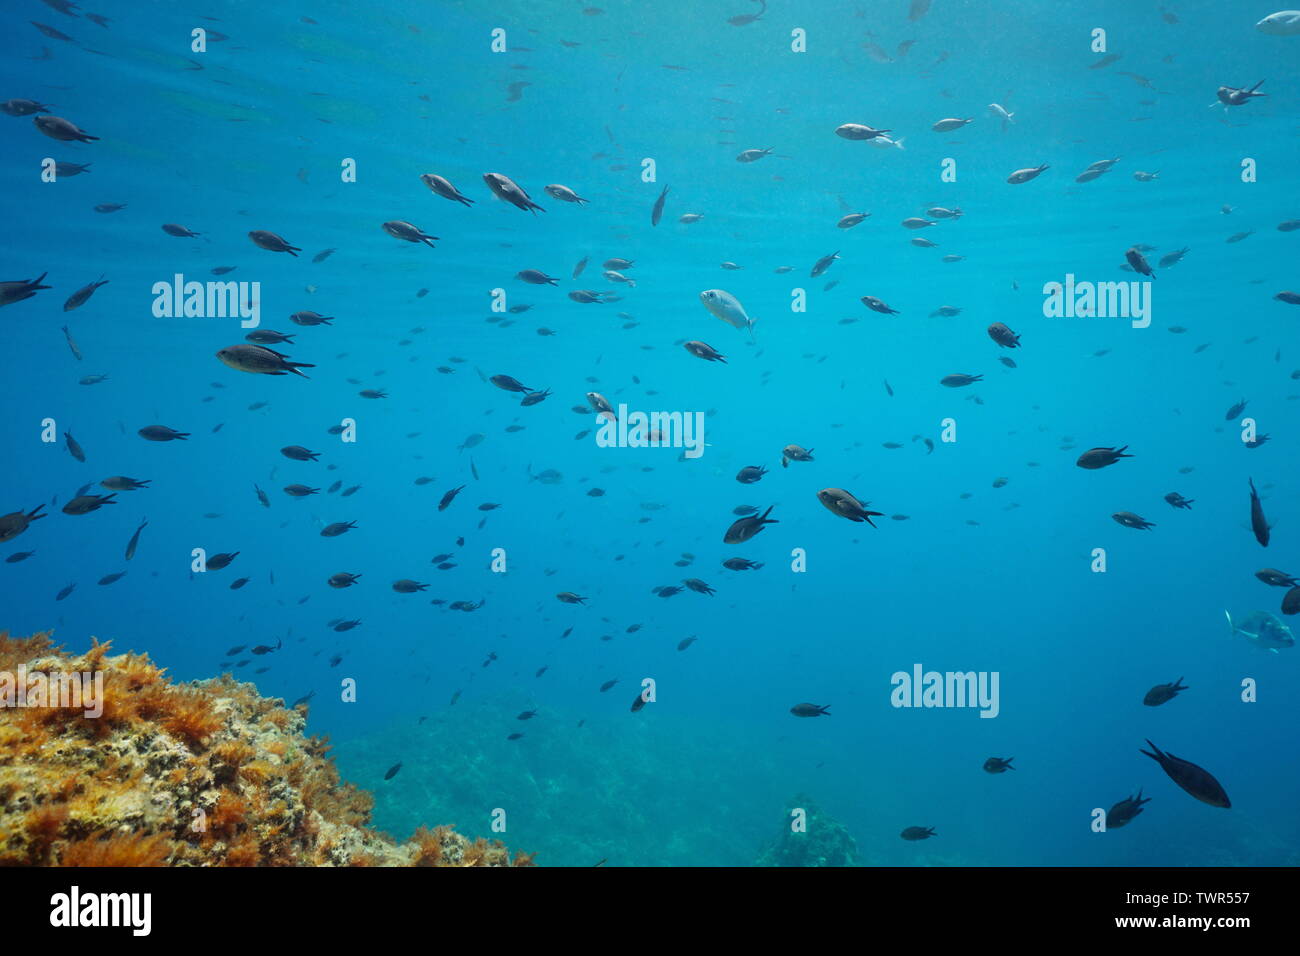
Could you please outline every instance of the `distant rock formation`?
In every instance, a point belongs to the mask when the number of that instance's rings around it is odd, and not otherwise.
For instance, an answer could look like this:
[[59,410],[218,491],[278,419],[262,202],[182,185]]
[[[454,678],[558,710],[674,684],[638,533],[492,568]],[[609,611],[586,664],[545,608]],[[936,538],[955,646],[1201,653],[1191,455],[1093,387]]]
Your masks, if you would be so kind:
[[[842,824],[824,813],[816,803],[805,794],[799,794],[787,803],[784,831],[760,855],[755,865],[789,867],[845,867],[858,865],[856,843]],[[797,817],[795,810],[803,811]]]

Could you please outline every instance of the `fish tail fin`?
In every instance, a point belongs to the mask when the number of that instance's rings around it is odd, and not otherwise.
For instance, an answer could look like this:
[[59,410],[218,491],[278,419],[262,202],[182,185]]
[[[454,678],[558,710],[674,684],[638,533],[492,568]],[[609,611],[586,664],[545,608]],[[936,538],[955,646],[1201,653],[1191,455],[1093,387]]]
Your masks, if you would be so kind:
[[756,338],[754,334],[754,326],[757,321],[757,318],[750,318],[747,324],[747,328],[749,332],[752,344],[756,344]]
[[1158,762],[1163,762],[1164,755],[1157,746],[1148,739],[1145,741],[1152,749],[1154,753],[1144,750],[1140,748],[1140,752],[1150,757]]

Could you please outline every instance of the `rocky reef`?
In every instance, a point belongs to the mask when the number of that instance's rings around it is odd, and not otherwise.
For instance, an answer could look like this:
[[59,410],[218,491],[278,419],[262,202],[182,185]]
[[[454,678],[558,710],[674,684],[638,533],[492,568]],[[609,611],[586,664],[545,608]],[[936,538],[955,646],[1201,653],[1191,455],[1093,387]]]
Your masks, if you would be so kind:
[[[849,867],[859,865],[856,842],[841,823],[829,816],[807,795],[799,794],[787,803],[784,831],[760,855],[755,865],[786,867]],[[805,832],[796,832],[791,825],[794,818],[791,813],[797,808],[804,810]]]
[[306,707],[286,709],[282,700],[261,697],[253,685],[236,682],[229,676],[186,684],[174,683],[143,654],[109,655],[110,644],[95,642],[86,653],[72,656],[53,644],[47,632],[20,640],[0,631],[0,683],[12,690],[16,674],[102,673],[102,713],[88,715],[83,700],[76,705],[11,706],[0,696],[0,865],[99,866],[531,866],[530,854],[511,855],[499,841],[469,840],[449,827],[421,828],[403,845],[368,826],[373,802],[369,794],[341,781],[325,738],[305,737]]

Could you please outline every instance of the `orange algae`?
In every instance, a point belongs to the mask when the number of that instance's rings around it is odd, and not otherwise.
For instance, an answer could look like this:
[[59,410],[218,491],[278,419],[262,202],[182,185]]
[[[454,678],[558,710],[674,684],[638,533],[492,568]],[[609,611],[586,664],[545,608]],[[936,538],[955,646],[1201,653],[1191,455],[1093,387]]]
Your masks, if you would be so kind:
[[95,641],[86,653],[73,656],[51,642],[48,632],[18,639],[0,631],[0,671],[103,672],[103,714],[88,718],[81,709],[52,707],[0,708],[0,865],[95,866],[531,866],[532,854],[511,855],[500,841],[469,840],[449,826],[421,827],[408,843],[398,844],[368,826],[373,802],[369,794],[341,781],[326,738],[305,736],[306,707],[292,709],[229,677],[177,685],[144,654],[109,655],[110,644]]

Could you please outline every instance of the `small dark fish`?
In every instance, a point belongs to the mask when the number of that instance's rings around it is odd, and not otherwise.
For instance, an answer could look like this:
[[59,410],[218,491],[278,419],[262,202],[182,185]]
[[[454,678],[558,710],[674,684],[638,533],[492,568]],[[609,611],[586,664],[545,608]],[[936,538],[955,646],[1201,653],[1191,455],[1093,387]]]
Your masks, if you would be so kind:
[[1155,760],[1172,780],[1189,795],[1211,806],[1225,809],[1231,807],[1230,801],[1222,786],[1209,772],[1192,763],[1162,751],[1148,739],[1147,743],[1155,752],[1139,751]]
[[1156,685],[1149,690],[1144,697],[1144,706],[1159,706],[1173,699],[1180,692],[1189,688],[1181,684],[1182,678],[1181,676],[1176,682]]
[[806,717],[829,716],[829,705],[818,705],[810,703],[800,703],[790,709],[790,713],[798,717]]
[[83,360],[83,356],[71,334],[69,329],[66,325],[61,328],[64,333],[66,342],[75,358],[79,361]]
[[385,781],[390,780],[402,769],[402,764],[400,761],[394,765],[385,773],[384,778]]
[[72,593],[76,586],[75,582],[68,585],[58,592],[55,599],[57,601],[61,601]]
[[678,651],[682,651],[686,649],[698,639],[694,636],[691,636],[684,639],[678,643],[677,648]]
[[125,553],[125,560],[131,560],[135,554],[141,532],[147,525],[147,519],[143,519],[129,541]]
[[73,437],[70,432],[65,432],[65,438],[66,446],[69,452],[78,462],[85,463],[86,459],[84,452],[80,445]]
[[28,21],[34,26],[44,35],[51,38],[68,42],[74,42],[73,38],[52,27],[33,21]]
[[663,212],[665,201],[669,191],[669,187],[665,186],[661,194],[656,201],[652,210],[652,214],[651,218],[652,226],[657,226],[661,219]]
[[101,279],[91,283],[81,288],[68,298],[63,307],[63,311],[67,312],[77,308],[86,302],[100,286],[107,284],[108,280],[103,279],[101,275]]
[[507,736],[506,740],[514,741],[522,738],[526,735],[522,732],[516,732]]
[[1085,469],[1096,470],[1113,464],[1122,458],[1135,457],[1125,453],[1128,446],[1124,445],[1118,448],[1100,447],[1090,449],[1079,456],[1076,462],[1077,466]]
[[600,692],[606,692],[618,683],[620,679],[612,679],[603,683],[600,688]]
[[1112,806],[1106,815],[1105,822],[1108,829],[1115,829],[1125,826],[1143,811],[1143,804],[1150,802],[1150,798],[1143,798],[1140,789],[1135,797],[1128,797]]
[[228,587],[232,590],[239,590],[249,582],[250,578],[246,577],[242,577],[232,582]]
[[1250,513],[1252,530],[1257,541],[1263,547],[1268,547],[1271,529],[1264,515],[1259,497],[1253,485],[1253,479],[1248,479],[1250,486],[1251,506]]
[[439,503],[438,510],[443,511],[449,507],[459,492],[463,490],[466,486],[462,485],[445,493]]
[[124,571],[107,575],[100,579],[97,583],[102,586],[111,584],[122,578],[127,573]]
[[23,552],[16,552],[10,555],[5,559],[6,563],[16,563],[24,560],[32,556],[37,552],[34,551],[27,551]]
[[732,544],[741,543],[749,540],[759,533],[767,524],[778,523],[777,519],[767,518],[774,506],[770,506],[761,516],[754,515],[738,518],[726,531],[723,539],[724,543]]
[[318,263],[322,262],[330,256],[336,250],[333,248],[329,248],[320,252],[315,256],[313,258],[313,263]]
[[572,272],[572,278],[577,279],[585,268],[588,262],[590,257],[587,256],[577,263]]

